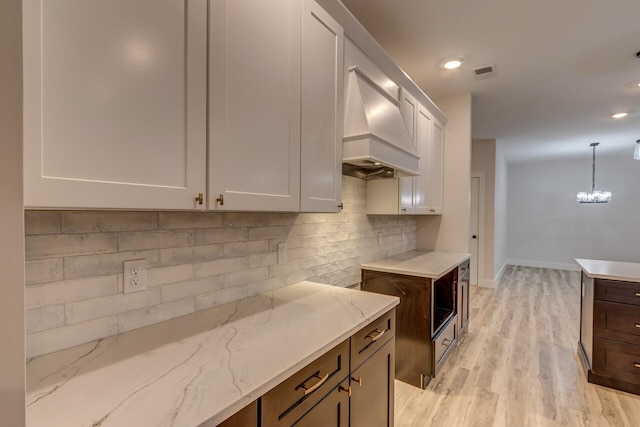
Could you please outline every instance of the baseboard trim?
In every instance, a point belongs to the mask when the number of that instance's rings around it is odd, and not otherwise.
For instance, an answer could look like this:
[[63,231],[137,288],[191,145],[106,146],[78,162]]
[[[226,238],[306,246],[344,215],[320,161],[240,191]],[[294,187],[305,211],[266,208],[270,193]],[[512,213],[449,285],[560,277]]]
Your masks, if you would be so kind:
[[500,270],[494,279],[482,279],[478,282],[480,282],[477,286],[485,288],[496,289],[498,284],[502,277],[507,266],[507,265],[506,261],[502,266]]
[[497,282],[493,280],[489,279],[482,279],[478,285],[480,287],[487,288],[496,289],[497,285]]
[[508,259],[505,263],[509,265],[529,267],[543,268],[563,270],[574,271],[580,271],[580,267],[576,264],[572,263],[557,263],[542,261],[530,260],[512,259]]

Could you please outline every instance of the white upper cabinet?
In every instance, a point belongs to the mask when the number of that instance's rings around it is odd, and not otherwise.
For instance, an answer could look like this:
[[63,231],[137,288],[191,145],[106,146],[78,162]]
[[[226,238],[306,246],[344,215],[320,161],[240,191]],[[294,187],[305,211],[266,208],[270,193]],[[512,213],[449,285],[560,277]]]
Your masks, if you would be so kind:
[[430,150],[432,135],[433,120],[431,114],[425,109],[420,104],[416,110],[415,123],[416,121],[416,141],[418,152],[420,158],[419,162],[420,176],[413,177],[414,182],[416,210],[416,214],[430,214],[430,195],[431,169],[430,164],[431,160],[430,155]]
[[[416,198],[416,177],[410,176],[399,178],[400,192],[400,214],[416,214],[416,202],[419,202]],[[418,108],[418,104],[415,98],[408,92],[402,89],[400,101],[400,112],[409,132],[412,141],[416,144],[416,119]],[[419,160],[419,166],[421,172],[422,168],[421,162],[425,160]],[[418,147],[418,156],[423,157]]]
[[301,154],[301,199],[300,212],[338,212],[341,201],[343,114],[343,58],[344,40],[342,27],[312,0],[304,0],[303,5],[302,30]]
[[107,208],[186,209],[205,208],[195,201],[197,194],[206,192],[206,112],[207,0],[96,0],[25,0],[23,4],[24,60],[24,166],[25,206],[31,208]]
[[300,203],[300,104],[301,84],[300,33],[301,3],[294,0],[253,1],[249,0],[212,0],[210,5],[209,134],[209,209],[224,210],[298,211]]
[[433,119],[432,135],[429,153],[429,180],[428,203],[428,209],[430,214],[443,214],[443,197],[444,157],[444,126],[438,120]]
[[245,0],[213,0],[210,7],[209,126],[209,210],[295,211],[337,212],[341,194],[342,82],[343,35],[341,27],[313,1],[279,0],[260,2]]
[[443,144],[444,126],[434,118],[432,114],[409,93],[402,89],[400,108],[401,114],[412,138],[416,145],[419,158],[419,176],[405,177],[390,179],[371,180],[367,182],[367,214],[408,214],[427,215],[442,214],[443,180]]

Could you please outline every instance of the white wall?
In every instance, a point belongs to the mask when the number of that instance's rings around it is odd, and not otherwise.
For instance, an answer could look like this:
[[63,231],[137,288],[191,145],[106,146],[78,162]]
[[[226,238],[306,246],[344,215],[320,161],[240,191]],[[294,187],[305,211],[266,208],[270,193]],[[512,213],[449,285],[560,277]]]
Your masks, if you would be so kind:
[[2,0],[0,4],[0,95],[0,188],[0,367],[0,426],[25,426],[25,409],[24,292],[24,262],[22,176],[22,67],[21,44],[21,9],[22,5],[20,0]]
[[471,156],[471,94],[465,94],[436,100],[436,104],[444,113],[448,119],[445,129],[444,154],[444,184],[443,215],[417,217],[417,249],[460,252],[469,253],[470,170]]
[[508,186],[508,168],[506,159],[499,143],[496,145],[495,160],[495,183],[494,218],[494,238],[493,279],[494,283],[498,283],[507,264],[507,220]]
[[613,200],[607,204],[578,204],[575,199],[577,191],[589,191],[591,187],[591,158],[572,160],[508,165],[508,252],[511,264],[572,269],[578,269],[573,258],[585,258],[635,262],[640,262],[640,227],[637,222],[640,211],[640,162],[631,159],[633,147],[632,143],[627,157],[597,157],[596,189],[613,191]]
[[495,188],[496,150],[496,141],[493,139],[473,139],[472,144],[471,167],[471,175],[474,176],[484,175],[484,228],[478,231],[483,231],[483,233],[479,233],[479,244],[482,246],[478,249],[483,252],[483,265],[481,269],[478,265],[478,285],[493,287],[494,273],[494,222]]

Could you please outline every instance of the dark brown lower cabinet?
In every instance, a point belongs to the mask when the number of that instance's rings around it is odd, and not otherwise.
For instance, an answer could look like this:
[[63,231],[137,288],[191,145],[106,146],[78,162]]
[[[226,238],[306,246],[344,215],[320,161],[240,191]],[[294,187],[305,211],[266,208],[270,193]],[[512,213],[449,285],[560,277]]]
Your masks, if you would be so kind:
[[466,261],[458,266],[458,293],[457,298],[458,310],[458,332],[461,333],[468,330],[469,324],[469,312],[470,302],[469,298],[470,286],[470,278],[469,261]]
[[260,399],[223,422],[219,427],[302,427],[348,427],[393,427],[394,421],[395,334],[396,314],[395,308],[370,323],[352,336],[325,353],[263,395]]
[[394,425],[394,401],[395,351],[395,339],[391,339],[363,364],[351,373],[351,383],[352,393],[350,405],[350,427],[389,427]]
[[587,372],[587,378],[589,382],[640,395],[640,283],[588,277],[583,271],[581,277],[582,286],[580,335],[579,352]]
[[[458,278],[461,270],[468,288],[468,275],[464,270],[468,270],[468,262],[464,261],[437,279],[362,269],[362,290],[370,292],[379,293],[398,297],[401,301],[397,307],[396,352],[395,378],[411,385],[424,389],[431,379],[436,376],[450,352],[455,346],[459,334],[458,323],[459,298],[457,294],[459,290]],[[468,325],[468,309],[463,314]],[[467,297],[462,305],[468,304],[468,292]]]
[[349,424],[349,404],[348,381],[346,380],[335,388],[309,411],[291,425],[298,427],[347,427]]
[[225,421],[218,425],[218,427],[257,427],[259,422],[258,417],[258,401],[254,401],[246,407],[241,410]]

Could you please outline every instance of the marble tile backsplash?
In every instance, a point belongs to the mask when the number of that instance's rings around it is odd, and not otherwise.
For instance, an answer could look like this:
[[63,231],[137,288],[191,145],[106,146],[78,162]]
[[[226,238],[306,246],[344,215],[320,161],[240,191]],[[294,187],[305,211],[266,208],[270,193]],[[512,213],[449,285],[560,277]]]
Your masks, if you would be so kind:
[[[416,249],[416,220],[410,216],[366,216],[366,186],[364,181],[344,176],[343,181],[343,213],[333,214],[179,212],[62,211],[25,211],[27,358],[32,357],[152,324],[304,280],[311,280],[337,286],[350,286],[360,282],[360,263]],[[123,295],[123,261],[144,258],[147,264],[147,290]],[[277,264],[277,244],[287,242],[287,264]]]

